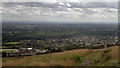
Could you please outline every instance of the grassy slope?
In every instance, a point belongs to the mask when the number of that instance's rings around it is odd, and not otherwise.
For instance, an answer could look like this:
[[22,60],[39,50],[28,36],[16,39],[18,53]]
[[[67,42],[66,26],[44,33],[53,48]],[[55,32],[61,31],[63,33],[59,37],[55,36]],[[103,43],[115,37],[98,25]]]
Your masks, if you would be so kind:
[[106,66],[111,65],[117,65],[118,61],[118,46],[114,46],[114,47],[107,48],[106,50],[104,49],[81,49],[68,51],[57,53],[53,53],[41,55],[31,56],[23,57],[19,57],[3,58],[3,66],[75,66],[84,65],[82,66],[86,65],[84,66],[89,65],[87,66],[92,65],[103,66],[108,65]]

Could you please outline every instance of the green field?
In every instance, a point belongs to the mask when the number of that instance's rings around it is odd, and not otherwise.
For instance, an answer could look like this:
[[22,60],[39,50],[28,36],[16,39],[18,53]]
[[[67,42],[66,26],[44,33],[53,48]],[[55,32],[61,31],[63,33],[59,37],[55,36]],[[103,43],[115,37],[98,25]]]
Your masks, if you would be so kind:
[[11,52],[15,50],[18,50],[16,49],[3,49],[1,50],[0,51],[1,52]]
[[7,42],[4,44],[18,44],[22,42],[20,42]]

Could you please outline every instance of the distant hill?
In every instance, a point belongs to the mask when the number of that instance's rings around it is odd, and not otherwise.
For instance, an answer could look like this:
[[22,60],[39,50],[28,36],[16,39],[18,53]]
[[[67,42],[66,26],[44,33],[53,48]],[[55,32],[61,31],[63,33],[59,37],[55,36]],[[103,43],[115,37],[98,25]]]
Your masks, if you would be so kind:
[[3,66],[94,66],[92,65],[97,66],[114,66],[118,65],[118,46],[112,46],[114,47],[110,47],[105,49],[82,49],[67,51],[63,52],[46,54],[40,55],[31,56],[23,57],[7,57],[3,58],[2,62]]

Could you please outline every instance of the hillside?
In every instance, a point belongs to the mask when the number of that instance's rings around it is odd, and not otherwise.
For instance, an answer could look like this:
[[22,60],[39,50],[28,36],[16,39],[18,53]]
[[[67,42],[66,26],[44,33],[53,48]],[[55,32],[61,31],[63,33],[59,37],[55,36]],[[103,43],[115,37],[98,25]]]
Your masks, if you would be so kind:
[[3,61],[2,65],[5,66],[94,66],[92,65],[99,66],[113,66],[118,64],[118,46],[112,46],[114,47],[110,47],[105,49],[82,49],[67,51],[63,52],[46,54],[33,56],[19,57],[7,57],[3,58],[2,63]]

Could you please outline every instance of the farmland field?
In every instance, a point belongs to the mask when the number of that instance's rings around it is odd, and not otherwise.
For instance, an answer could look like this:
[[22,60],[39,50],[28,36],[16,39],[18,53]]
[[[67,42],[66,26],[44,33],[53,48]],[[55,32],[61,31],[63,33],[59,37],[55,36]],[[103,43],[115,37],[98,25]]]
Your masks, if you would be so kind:
[[[85,24],[71,24],[49,23],[8,23],[4,22],[3,25],[2,35],[3,35],[2,41],[3,45],[2,45],[4,49],[7,48],[18,49],[24,47],[31,47],[41,49],[47,49],[52,47],[50,47],[51,45],[53,46],[52,48],[56,46],[56,45],[59,46],[63,45],[65,46],[70,45],[70,47],[74,45],[78,45],[77,47],[79,47],[79,45],[102,45],[109,44],[109,45],[114,44],[116,43],[117,35],[117,24]],[[92,41],[90,43],[90,40],[94,40]]]

